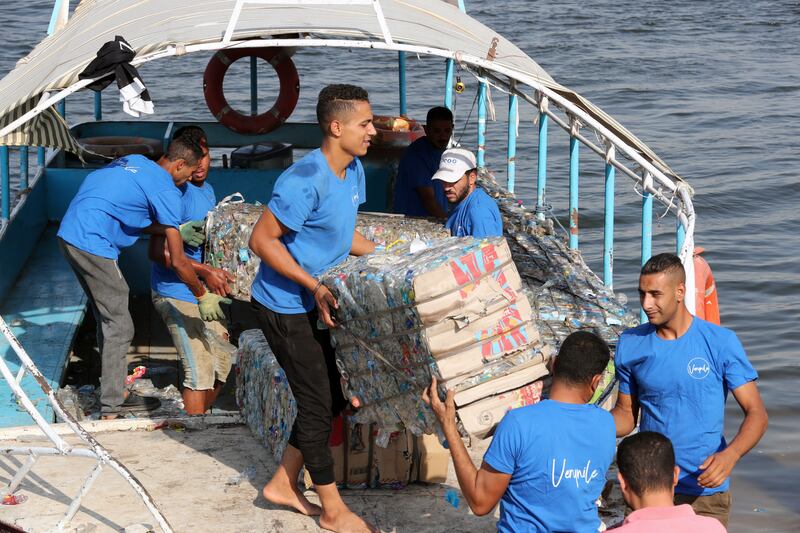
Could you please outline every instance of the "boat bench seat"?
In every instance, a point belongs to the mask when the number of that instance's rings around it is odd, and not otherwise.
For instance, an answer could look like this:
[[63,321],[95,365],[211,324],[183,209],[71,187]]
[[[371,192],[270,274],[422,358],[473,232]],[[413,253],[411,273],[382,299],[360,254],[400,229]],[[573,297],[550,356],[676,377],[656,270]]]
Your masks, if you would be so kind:
[[[0,305],[0,313],[51,387],[57,390],[64,375],[75,336],[87,310],[87,299],[76,277],[58,249],[56,234],[57,228],[49,225],[45,230],[17,280]],[[0,380],[0,427],[7,427],[34,424],[32,418],[17,402],[12,390],[5,380]],[[47,422],[54,422],[54,412],[38,383],[27,372],[20,385]],[[15,377],[20,367],[19,359],[5,337],[0,334],[0,354]]]

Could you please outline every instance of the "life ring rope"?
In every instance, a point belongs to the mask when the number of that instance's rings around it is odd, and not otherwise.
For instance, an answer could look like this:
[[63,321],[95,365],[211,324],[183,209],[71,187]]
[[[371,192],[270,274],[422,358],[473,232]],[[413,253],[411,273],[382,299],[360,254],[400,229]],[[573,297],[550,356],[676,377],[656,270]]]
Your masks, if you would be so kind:
[[[241,49],[219,50],[213,55],[205,70],[204,77],[204,94],[209,111],[221,124],[238,133],[255,135],[266,133],[275,129],[284,123],[294,110],[299,98],[299,75],[293,62],[282,48],[239,48]],[[271,65],[278,75],[280,86],[279,94],[273,106],[265,112],[255,116],[245,115],[232,108],[225,97],[223,89],[223,81],[229,67],[236,61],[245,57],[258,57]]]

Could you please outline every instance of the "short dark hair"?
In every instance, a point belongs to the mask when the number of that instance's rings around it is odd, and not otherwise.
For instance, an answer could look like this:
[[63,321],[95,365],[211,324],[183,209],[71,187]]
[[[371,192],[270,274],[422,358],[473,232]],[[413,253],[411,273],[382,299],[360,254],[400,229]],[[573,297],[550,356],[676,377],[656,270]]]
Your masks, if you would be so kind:
[[207,147],[208,145],[208,140],[206,134],[203,129],[198,126],[190,125],[181,127],[174,132],[172,139],[185,138]]
[[565,339],[560,348],[555,362],[554,379],[577,385],[583,385],[589,383],[594,376],[602,373],[607,366],[610,358],[610,350],[605,341],[597,335],[588,331],[578,331],[572,333]]
[[681,282],[685,282],[685,271],[682,263],[679,257],[674,254],[668,253],[663,253],[651,257],[641,269],[641,275],[655,274],[664,272],[675,275]]
[[449,108],[441,106],[437,106],[430,109],[427,113],[426,120],[426,124],[429,124],[434,121],[441,120],[447,120],[452,123],[453,121],[453,113]]
[[171,161],[175,161],[179,159],[184,159],[188,165],[196,165],[204,156],[204,145],[207,150],[207,141],[205,134],[201,128],[194,126],[188,126],[178,130],[171,141],[167,150],[166,157]]
[[635,494],[641,496],[650,491],[672,490],[675,461],[674,448],[669,439],[660,433],[649,431],[644,431],[625,438],[619,445],[617,452],[617,462],[619,473],[623,476],[631,490]]
[[328,124],[336,117],[343,113],[355,111],[355,101],[369,102],[368,92],[360,87],[352,85],[342,84],[333,84],[325,87],[320,91],[316,108],[317,119],[320,126],[324,128]]

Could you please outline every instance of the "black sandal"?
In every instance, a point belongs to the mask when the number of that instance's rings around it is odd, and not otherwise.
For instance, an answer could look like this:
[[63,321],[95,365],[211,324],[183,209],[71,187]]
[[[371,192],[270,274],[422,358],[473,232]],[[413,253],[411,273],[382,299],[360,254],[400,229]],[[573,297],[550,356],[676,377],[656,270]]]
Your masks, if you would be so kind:
[[126,413],[148,411],[152,411],[158,409],[161,405],[159,398],[141,396],[131,392],[119,408],[119,413]]

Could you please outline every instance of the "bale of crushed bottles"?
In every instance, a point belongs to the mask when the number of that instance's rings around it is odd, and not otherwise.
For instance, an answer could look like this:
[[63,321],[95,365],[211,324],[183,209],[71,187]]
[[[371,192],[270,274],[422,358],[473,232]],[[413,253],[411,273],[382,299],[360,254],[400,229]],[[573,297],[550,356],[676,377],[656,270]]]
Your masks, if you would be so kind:
[[297,406],[284,372],[278,363],[260,329],[246,330],[239,336],[239,360],[237,371],[236,398],[243,418],[253,434],[272,454],[275,460],[279,462],[287,443],[297,412]]
[[[209,213],[206,222],[206,241],[205,262],[217,268],[223,269],[233,275],[234,281],[230,284],[233,298],[245,301],[250,301],[250,289],[260,264],[260,259],[249,247],[249,240],[254,227],[265,207],[258,203],[246,203],[240,193],[225,198]],[[407,218],[397,215],[370,213],[359,213],[356,228],[368,239],[380,245],[389,247],[411,241],[418,235],[424,238],[444,237],[449,234],[441,223],[423,218]]]
[[[360,258],[353,258],[326,273],[322,280],[338,299],[337,321],[340,325],[332,331],[332,340],[337,352],[337,363],[345,381],[345,396],[356,398],[361,406],[354,416],[354,422],[377,424],[377,445],[385,446],[391,433],[402,425],[416,435],[436,431],[433,414],[421,400],[421,390],[429,385],[433,371],[444,387],[454,388],[459,396],[459,408],[497,393],[521,389],[545,375],[549,350],[540,341],[530,305],[505,240],[501,237],[482,240],[467,238],[432,239],[425,243],[419,240]],[[482,427],[474,435],[485,436],[499,420],[498,416],[489,428]]]

